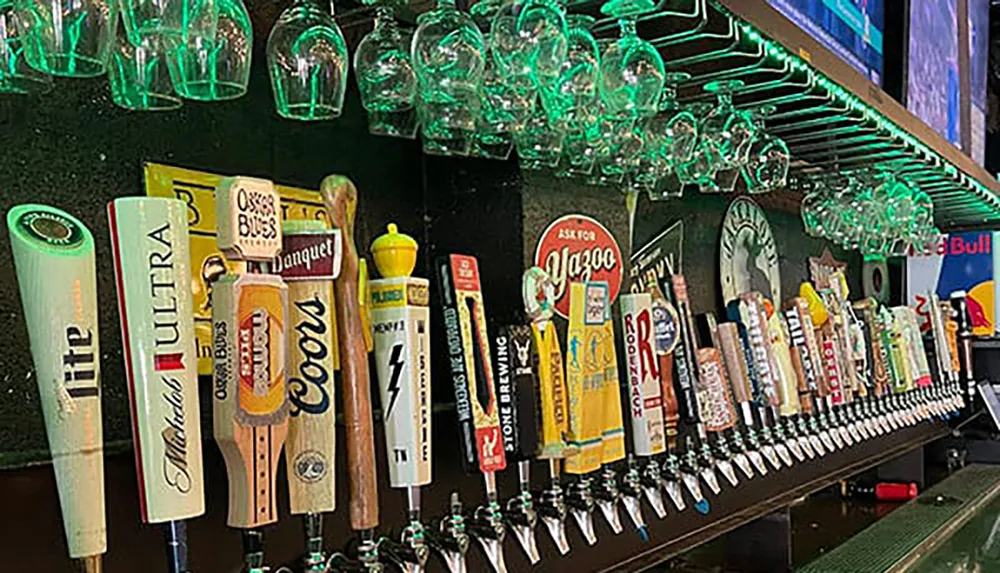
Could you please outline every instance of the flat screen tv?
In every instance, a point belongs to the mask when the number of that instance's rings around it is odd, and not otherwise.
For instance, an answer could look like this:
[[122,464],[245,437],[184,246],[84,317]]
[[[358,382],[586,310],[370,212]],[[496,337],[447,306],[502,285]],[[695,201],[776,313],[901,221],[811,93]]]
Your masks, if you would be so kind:
[[910,0],[908,62],[908,72],[906,96],[908,109],[937,132],[955,145],[960,145],[961,135],[959,49],[957,9],[957,0]]
[[767,0],[772,6],[876,84],[882,86],[884,14],[883,0]]
[[970,70],[971,141],[972,147],[970,155],[979,165],[983,165],[985,160],[986,126],[987,112],[987,84],[990,18],[990,0],[969,0]]

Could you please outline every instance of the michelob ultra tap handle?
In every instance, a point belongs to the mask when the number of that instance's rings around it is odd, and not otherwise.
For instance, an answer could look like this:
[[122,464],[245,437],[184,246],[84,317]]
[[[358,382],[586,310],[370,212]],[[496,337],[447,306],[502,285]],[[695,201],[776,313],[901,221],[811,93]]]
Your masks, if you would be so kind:
[[429,280],[411,276],[416,263],[418,245],[414,239],[397,231],[396,225],[389,224],[387,233],[375,239],[371,248],[376,266],[383,278],[369,282],[376,365],[383,413],[388,459],[390,485],[395,488],[423,486],[431,482],[431,418]]
[[334,511],[336,504],[335,455],[336,451],[334,373],[338,366],[337,325],[334,315],[335,310],[334,281],[339,274],[342,249],[340,230],[329,230],[320,220],[290,220],[283,223],[282,230],[283,243],[281,256],[275,260],[272,270],[280,274],[288,286],[288,324],[287,369],[290,410],[288,439],[285,448],[286,468],[291,514],[316,514]]
[[94,245],[91,233],[79,220],[64,212],[44,205],[19,205],[8,212],[7,221],[43,412],[70,556],[97,564],[99,571],[99,556],[106,551],[102,426],[100,388],[100,371]]
[[346,436],[348,471],[350,476],[350,505],[351,525],[354,530],[366,530],[375,528],[379,521],[378,497],[368,361],[358,292],[359,284],[359,258],[354,239],[354,228],[358,197],[354,184],[345,176],[331,175],[323,180],[320,190],[332,224],[341,231],[343,248],[341,270],[335,284],[338,342],[343,388],[343,400]]
[[202,515],[205,509],[197,367],[192,301],[187,207],[181,200],[149,197],[118,198],[108,206],[128,390],[130,399],[141,515],[145,523],[178,521]]

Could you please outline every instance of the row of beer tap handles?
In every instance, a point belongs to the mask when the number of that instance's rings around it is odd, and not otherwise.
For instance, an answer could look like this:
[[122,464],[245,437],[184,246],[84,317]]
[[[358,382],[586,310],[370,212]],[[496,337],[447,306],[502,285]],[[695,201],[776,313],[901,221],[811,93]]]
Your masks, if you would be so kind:
[[[970,377],[969,354],[959,350],[972,337],[962,292],[946,304],[931,295],[929,347],[935,360],[929,362],[914,310],[907,307],[888,308],[869,298],[851,304],[844,273],[832,272],[818,285],[803,283],[798,294],[779,307],[757,292],[745,293],[726,305],[726,322],[718,324],[713,314],[693,315],[683,274],[671,270],[668,277],[647,276],[619,299],[620,329],[627,371],[619,374],[608,284],[599,282],[570,284],[564,355],[555,319],[553,283],[543,268],[529,268],[522,279],[526,319],[520,324],[498,326],[491,341],[476,258],[455,253],[435,260],[436,291],[440,298],[464,467],[484,477],[485,501],[466,514],[456,493],[446,517],[421,524],[420,488],[431,483],[429,280],[412,277],[418,244],[393,226],[371,246],[380,279],[367,281],[352,238],[356,192],[345,178],[324,181],[322,193],[338,235],[333,295],[326,301],[335,308],[340,368],[344,376],[352,524],[361,534],[353,556],[323,554],[320,512],[333,510],[333,484],[325,484],[327,505],[292,500],[293,513],[305,513],[308,544],[306,570],[375,571],[386,561],[407,572],[421,571],[431,551],[438,553],[452,573],[465,572],[465,550],[475,544],[498,573],[506,572],[503,544],[509,529],[532,564],[540,560],[534,529],[540,519],[561,555],[570,551],[564,523],[570,514],[589,546],[598,542],[592,516],[596,506],[616,535],[623,530],[618,508],[623,505],[637,532],[647,538],[642,498],[660,519],[667,515],[663,491],[678,512],[691,501],[697,512],[710,511],[705,486],[715,495],[722,491],[718,473],[732,486],[925,420],[947,419],[963,409],[966,397],[959,382]],[[318,353],[307,335],[310,305],[323,281],[286,273],[291,298],[287,347],[292,399],[291,438],[285,449],[292,491],[309,489],[309,455],[328,447],[332,464],[332,431],[316,432],[310,425],[309,388],[302,383]],[[379,536],[370,405],[362,404],[367,394],[367,340],[372,340],[383,414],[390,485],[408,492],[407,525],[398,536]],[[506,469],[508,461],[517,465],[520,494],[502,503],[497,494],[496,473]],[[534,493],[530,473],[533,459],[548,462],[548,488]],[[290,226],[283,258],[296,251],[296,235],[326,231]],[[248,568],[262,571],[256,543]],[[629,411],[629,431],[624,428],[623,409]]]
[[[422,572],[430,554],[438,553],[451,573],[464,573],[468,546],[478,546],[497,573],[505,573],[504,540],[510,530],[532,564],[540,560],[534,529],[541,520],[561,555],[570,552],[565,523],[570,515],[588,546],[598,542],[592,515],[596,507],[615,534],[622,533],[621,505],[642,537],[648,536],[642,500],[662,519],[667,513],[663,491],[677,511],[711,509],[703,487],[720,494],[719,473],[731,486],[926,420],[950,418],[973,400],[972,331],[964,292],[943,303],[929,293],[929,336],[922,337],[914,310],[865,299],[851,303],[842,271],[818,277],[783,304],[751,291],[728,302],[723,324],[711,314],[694,315],[681,271],[642,277],[618,298],[624,372],[618,370],[611,291],[607,282],[571,282],[567,317],[556,319],[553,282],[542,268],[526,269],[522,281],[525,318],[516,324],[495,325],[490,338],[476,257],[452,254],[433,261],[434,281],[413,276],[419,245],[393,225],[370,246],[380,278],[370,280],[353,238],[358,193],[350,179],[334,174],[320,184],[329,221],[281,221],[280,199],[271,181],[244,177],[225,178],[215,192],[218,247],[232,265],[212,285],[213,432],[228,471],[228,525],[243,530],[245,571],[266,572],[262,529],[277,521],[278,462],[285,455],[291,514],[302,516],[306,548],[302,571],[380,571],[387,563],[408,573]],[[166,525],[169,572],[188,572],[185,521],[205,513],[192,296],[186,205],[175,199],[133,197],[108,205],[143,522]],[[23,205],[7,216],[51,449],[61,455],[55,467],[70,555],[97,573],[106,549],[94,241],[86,226],[67,212],[41,205]],[[430,295],[440,298],[446,368],[452,379],[461,458],[466,471],[483,475],[485,499],[467,512],[455,493],[443,518],[422,520],[421,488],[432,483]],[[390,486],[407,494],[406,526],[390,536],[379,532],[378,483],[368,353],[374,352]],[[350,525],[357,535],[350,552],[326,554],[322,515],[337,510],[334,466],[347,459]],[[333,378],[340,369],[346,456],[337,455]],[[509,463],[517,464],[519,494],[499,500],[496,477]],[[536,459],[547,463],[547,487],[533,492],[530,470]],[[73,289],[50,279],[64,276]]]

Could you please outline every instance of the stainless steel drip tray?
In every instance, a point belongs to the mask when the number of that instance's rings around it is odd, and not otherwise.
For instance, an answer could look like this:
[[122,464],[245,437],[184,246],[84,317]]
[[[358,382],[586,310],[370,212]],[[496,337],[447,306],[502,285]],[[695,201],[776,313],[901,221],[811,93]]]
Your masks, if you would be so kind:
[[[971,465],[956,473],[830,552],[796,571],[800,573],[882,573],[966,570],[994,571],[1000,569],[1000,546],[992,566],[979,569],[956,569],[942,566],[957,559],[965,561],[978,559],[982,544],[992,547],[993,543],[1000,543],[1000,465]],[[978,522],[985,522],[986,536],[981,535],[984,526]],[[969,551],[970,542],[976,548]]]

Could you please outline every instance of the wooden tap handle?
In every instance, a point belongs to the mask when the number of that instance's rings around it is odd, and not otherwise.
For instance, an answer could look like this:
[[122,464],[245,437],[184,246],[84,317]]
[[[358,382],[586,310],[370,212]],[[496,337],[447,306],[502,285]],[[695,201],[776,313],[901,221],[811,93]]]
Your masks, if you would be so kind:
[[325,178],[321,185],[321,194],[332,225],[341,230],[343,246],[340,276],[335,280],[336,314],[339,333],[338,340],[343,391],[343,401],[350,497],[349,501],[351,524],[354,530],[374,529],[378,524],[378,497],[368,361],[359,300],[359,258],[354,238],[354,226],[358,198],[356,187],[348,178],[340,175],[332,175]]
[[718,326],[717,331],[724,363],[728,374],[728,379],[732,389],[735,400],[739,403],[751,402],[752,398],[752,391],[748,373],[748,368],[740,339],[737,325],[733,323],[723,323]]

